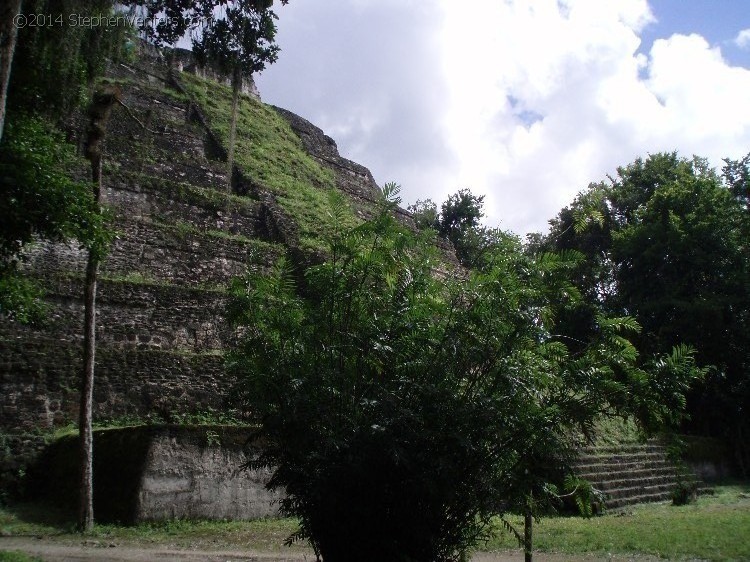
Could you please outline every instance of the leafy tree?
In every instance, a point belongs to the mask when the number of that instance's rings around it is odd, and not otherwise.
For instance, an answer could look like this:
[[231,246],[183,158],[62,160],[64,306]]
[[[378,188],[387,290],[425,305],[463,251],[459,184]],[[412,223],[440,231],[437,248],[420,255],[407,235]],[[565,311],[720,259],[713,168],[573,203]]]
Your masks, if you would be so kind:
[[483,215],[483,206],[484,196],[474,196],[469,189],[461,189],[457,193],[452,195],[442,204],[439,224],[440,232],[452,239],[472,228],[479,227],[479,222]]
[[[591,331],[591,318],[599,311],[632,314],[644,328],[636,343],[644,357],[665,353],[682,342],[695,348],[699,364],[712,367],[711,375],[690,394],[689,409],[693,417],[683,428],[707,434],[729,437],[744,464],[750,466],[745,440],[735,438],[750,432],[747,422],[748,393],[748,316],[750,312],[750,254],[747,250],[748,220],[743,194],[746,189],[747,161],[726,161],[723,180],[701,159],[686,160],[671,153],[657,154],[618,169],[618,175],[607,183],[593,185],[555,219],[545,248],[556,250],[570,249],[582,252],[586,258],[576,273],[576,282],[589,302],[589,310],[583,317],[567,318],[568,335],[579,339]],[[600,219],[576,230],[575,215],[583,215],[589,202],[596,200]]]
[[746,210],[750,211],[750,153],[740,160],[734,161],[730,159],[724,159],[725,165],[722,169],[723,176],[726,183],[736,198],[744,204]]
[[700,363],[714,366],[715,370],[706,387],[700,389],[692,396],[694,417],[690,427],[703,433],[714,433],[727,425],[740,434],[748,430],[745,413],[750,406],[747,379],[750,362],[748,333],[744,330],[750,310],[750,274],[746,240],[743,235],[743,211],[731,192],[722,185],[718,177],[701,162],[682,161],[677,168],[680,175],[670,182],[660,185],[631,222],[614,236],[612,252],[614,262],[618,264],[618,301],[623,308],[631,311],[643,323],[645,334],[640,346],[645,350],[661,350],[682,341],[696,347]]
[[462,189],[452,195],[442,204],[440,213],[437,209],[437,205],[430,199],[417,201],[417,203],[408,207],[414,218],[417,228],[421,230],[430,229],[437,231],[439,235],[451,242],[456,252],[457,259],[465,266],[473,267],[478,263],[484,250],[491,242],[493,234],[489,229],[481,226],[480,220],[483,216],[483,206],[484,196],[474,196],[469,189]]
[[[83,367],[79,413],[80,457],[81,467],[79,526],[81,531],[90,532],[93,528],[94,521],[93,504],[93,423],[92,405],[95,368],[96,334],[96,303],[98,267],[107,249],[108,243],[89,246],[84,286],[84,322]],[[102,84],[94,93],[89,111],[89,122],[86,133],[85,148],[85,156],[91,163],[92,182],[91,187],[94,203],[98,209],[101,201],[103,152],[102,146],[106,133],[107,123],[113,107],[120,97],[119,88],[108,84]]]
[[[215,17],[216,10],[235,3],[230,0],[127,0],[121,4],[130,6],[142,12],[144,25],[140,30],[147,40],[158,46],[170,46],[175,44],[189,33],[193,32],[205,25]],[[272,8],[273,0],[254,0],[244,4],[258,11]],[[289,0],[281,0],[281,5],[286,5]]]
[[423,200],[419,200],[414,204],[408,206],[407,209],[412,215],[416,225],[419,230],[434,229],[432,230],[438,231],[439,227],[439,215],[436,203],[429,199]]
[[483,206],[484,196],[475,196],[467,189],[462,189],[450,196],[442,205],[439,220],[439,233],[452,242],[456,250],[457,256],[462,263],[469,263],[481,236],[479,231],[480,221],[483,215]]
[[61,122],[77,109],[84,109],[88,104],[94,80],[103,73],[109,61],[117,60],[122,56],[124,42],[130,31],[128,27],[70,25],[70,15],[85,17],[110,16],[113,12],[114,1],[109,0],[28,0],[23,3],[25,17],[31,17],[35,14],[43,14],[53,25],[43,26],[27,26],[19,30],[8,95],[8,113],[16,111],[44,115]]
[[70,179],[77,166],[74,147],[66,143],[62,133],[56,131],[51,123],[43,119],[25,117],[11,120],[7,123],[5,136],[0,147],[0,215],[4,218],[0,223],[0,312],[7,318],[14,318],[23,322],[40,321],[43,317],[43,307],[38,299],[42,289],[19,273],[18,266],[22,259],[22,249],[37,237],[58,241],[76,239],[86,246],[96,245],[107,238],[104,215],[100,215],[87,185]]
[[91,465],[92,455],[91,406],[94,373],[96,268],[111,239],[111,233],[107,228],[105,215],[99,207],[99,194],[101,186],[101,161],[99,144],[104,125],[102,120],[92,124],[88,137],[87,156],[98,162],[91,165],[94,170],[94,187],[69,179],[77,166],[73,147],[65,143],[63,136],[50,123],[38,118],[24,118],[17,121],[10,121],[0,150],[2,154],[0,161],[0,211],[5,219],[0,228],[0,314],[27,323],[41,321],[44,311],[40,300],[41,290],[35,283],[19,275],[18,265],[22,259],[22,250],[37,236],[56,241],[76,239],[88,249],[89,257],[86,276],[85,305],[84,360],[85,365],[82,380],[80,418],[82,469],[82,496],[80,525],[83,530],[90,530],[93,524]]
[[221,3],[217,0],[127,0],[121,4],[129,6],[142,16],[143,25],[139,30],[148,41],[159,47],[176,44],[183,37],[202,23],[212,17],[214,9]]
[[[443,278],[432,274],[438,257],[430,234],[416,235],[394,220],[391,211],[395,201],[384,202],[378,217],[347,231],[338,201],[330,215],[328,260],[306,272],[304,286],[298,287],[287,263],[280,262],[270,276],[253,271],[233,284],[230,317],[243,337],[229,364],[240,380],[239,396],[262,425],[253,437],[249,466],[275,468],[269,486],[286,488],[281,510],[300,519],[300,531],[291,538],[307,538],[326,562],[345,560],[450,561],[485,536],[491,517],[517,506],[534,516],[555,499],[549,482],[563,471],[577,431],[587,432],[594,418],[607,414],[648,412],[650,425],[667,421],[673,413],[654,409],[664,390],[679,395],[696,372],[687,351],[662,367],[659,381],[635,364],[638,355],[626,335],[639,327],[632,319],[597,316],[597,337],[572,354],[555,330],[555,309],[565,302],[573,307],[578,295],[565,276],[574,255],[533,257],[523,253],[517,237],[496,236],[480,269]],[[385,195],[397,193],[391,184]]]
[[70,25],[70,16],[106,16],[112,14],[112,2],[105,0],[90,2],[71,0],[60,2],[40,0],[26,3],[26,10],[34,14],[42,14],[52,25],[43,27],[29,26],[20,31],[9,95],[9,129],[3,144],[2,181],[7,184],[0,199],[7,218],[1,240],[0,300],[5,314],[27,322],[40,320],[42,313],[39,288],[18,274],[17,264],[22,257],[22,248],[36,236],[54,240],[76,239],[89,251],[85,287],[84,370],[82,374],[80,417],[81,497],[80,528],[89,531],[93,524],[91,467],[92,461],[91,404],[94,372],[96,276],[98,265],[111,239],[99,201],[101,186],[101,145],[106,127],[106,117],[117,95],[109,95],[105,104],[99,92],[92,96],[90,125],[86,135],[86,157],[92,161],[93,187],[69,179],[74,172],[72,150],[48,122],[24,117],[26,113],[42,115],[62,123],[73,110],[82,106],[89,98],[94,79],[103,72],[106,61],[117,54],[125,36],[124,28],[113,29],[108,26]]

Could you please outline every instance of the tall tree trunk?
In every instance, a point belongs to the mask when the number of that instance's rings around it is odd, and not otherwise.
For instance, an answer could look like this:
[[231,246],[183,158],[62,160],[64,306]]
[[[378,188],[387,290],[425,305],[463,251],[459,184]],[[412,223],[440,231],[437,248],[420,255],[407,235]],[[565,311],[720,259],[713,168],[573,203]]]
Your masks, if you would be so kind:
[[[99,259],[96,251],[90,250],[88,256],[85,281],[84,356],[84,363],[80,396],[79,423],[80,447],[79,455],[81,468],[79,526],[81,531],[88,532],[92,530],[94,522],[93,505],[93,450],[92,405],[95,364],[96,336],[96,306],[97,278]],[[99,176],[97,187],[101,186],[101,158],[95,164],[92,160],[92,173]]]
[[[84,331],[84,364],[81,384],[79,417],[80,491],[79,529],[83,532],[92,531],[94,522],[93,503],[93,452],[92,405],[95,365],[96,335],[96,308],[97,274],[102,248],[95,242],[89,250],[86,272],[84,300],[85,304]],[[111,85],[104,85],[94,93],[89,113],[90,120],[87,132],[85,155],[90,160],[92,168],[92,190],[97,206],[101,204],[102,174],[102,143],[105,137],[107,122],[113,105],[119,99],[120,91]]]
[[2,140],[6,112],[7,96],[11,70],[17,41],[18,29],[18,25],[15,19],[21,12],[22,4],[22,0],[3,0],[3,6],[0,10],[0,140]]
[[524,556],[525,562],[532,562],[533,554],[533,519],[531,498],[528,498],[527,505],[524,515]]
[[232,97],[231,118],[228,145],[228,154],[227,158],[228,170],[228,191],[232,192],[233,178],[234,156],[236,136],[236,131],[238,112],[239,99],[242,81],[242,75],[240,67],[238,63],[234,68],[232,74]]

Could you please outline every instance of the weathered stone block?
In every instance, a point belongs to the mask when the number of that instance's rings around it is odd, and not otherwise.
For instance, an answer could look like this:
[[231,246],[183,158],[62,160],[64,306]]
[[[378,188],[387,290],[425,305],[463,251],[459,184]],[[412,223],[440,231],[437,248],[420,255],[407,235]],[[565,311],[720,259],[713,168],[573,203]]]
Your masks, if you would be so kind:
[[[94,431],[94,508],[98,521],[131,524],[144,521],[180,518],[197,519],[225,519],[246,520],[277,515],[282,492],[267,490],[265,486],[270,476],[270,471],[248,471],[241,468],[245,460],[243,445],[252,428],[221,426],[144,426],[138,427]],[[36,464],[31,475],[37,495],[63,507],[76,505],[77,481],[77,439],[72,436],[61,439],[48,448]]]

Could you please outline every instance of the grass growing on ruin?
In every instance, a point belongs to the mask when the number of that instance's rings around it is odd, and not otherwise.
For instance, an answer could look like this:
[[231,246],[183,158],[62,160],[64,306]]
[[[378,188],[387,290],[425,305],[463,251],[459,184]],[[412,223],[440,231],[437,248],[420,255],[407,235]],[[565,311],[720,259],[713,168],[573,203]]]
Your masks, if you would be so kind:
[[[590,553],[604,555],[608,553],[629,554],[646,554],[670,559],[739,560],[750,560],[750,485],[719,486],[715,495],[702,497],[694,504],[678,507],[665,503],[639,505],[600,517],[585,519],[578,517],[558,517],[543,519],[534,527],[535,549],[544,552],[558,552],[570,554]],[[514,549],[519,547],[512,536],[499,530],[497,534],[482,550],[495,550]],[[521,517],[509,518],[516,528],[522,528]]]
[[597,446],[615,446],[619,447],[628,444],[640,444],[644,443],[643,433],[639,429],[634,419],[632,418],[623,419],[619,418],[602,418],[596,422],[594,432],[596,436],[594,444]]
[[283,252],[283,246],[257,238],[253,238],[240,234],[234,234],[225,230],[215,229],[203,229],[187,221],[181,220],[174,220],[170,222],[159,220],[152,220],[151,224],[177,234],[183,238],[190,236],[203,236],[231,241],[249,247],[256,254],[261,256],[267,254],[277,257]]
[[[695,559],[721,561],[750,559],[750,484],[718,487],[715,495],[701,498],[694,504],[677,508],[667,503],[641,505],[616,513],[590,519],[575,517],[555,517],[543,519],[534,529],[535,549],[541,552],[555,552],[573,555],[593,554],[603,557],[608,554],[631,555],[651,555],[674,560]],[[275,552],[285,549],[283,542],[297,527],[294,519],[265,519],[250,522],[196,521],[175,521],[132,526],[98,525],[90,538],[120,545],[169,545],[173,547],[211,550],[234,549]],[[65,543],[80,544],[80,536],[73,532],[74,525],[71,516],[45,507],[24,505],[0,510],[0,535],[23,535],[40,536]],[[498,527],[497,535],[478,550],[519,550],[513,538]],[[510,517],[514,524],[520,526],[522,520]]]
[[234,211],[252,213],[258,202],[247,197],[198,186],[182,181],[176,181],[161,177],[130,171],[122,171],[116,170],[112,173],[121,181],[135,189],[140,189],[158,193],[165,199],[179,202],[200,207],[208,210],[229,212]]
[[[297,223],[302,244],[316,249],[321,246],[320,239],[325,229],[324,218],[329,208],[327,192],[335,188],[334,174],[322,166],[305,151],[300,140],[292,130],[288,123],[271,108],[255,100],[243,96],[239,108],[235,157],[237,163],[246,175],[275,194],[281,206]],[[210,121],[212,130],[218,134],[226,147],[231,115],[231,88],[186,73],[181,76],[186,88],[200,105]],[[352,226],[358,222],[353,212],[348,208],[348,217]]]

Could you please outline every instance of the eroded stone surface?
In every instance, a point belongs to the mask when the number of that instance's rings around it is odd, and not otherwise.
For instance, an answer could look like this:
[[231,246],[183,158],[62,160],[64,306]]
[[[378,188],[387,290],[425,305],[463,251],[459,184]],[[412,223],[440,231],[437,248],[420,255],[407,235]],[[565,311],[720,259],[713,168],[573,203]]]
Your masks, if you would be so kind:
[[188,436],[179,432],[158,434],[153,440],[147,460],[138,496],[137,520],[155,520],[175,518],[231,519],[246,520],[277,515],[281,493],[268,491],[265,487],[272,473],[268,470],[242,470],[242,464],[246,461],[240,445],[225,442],[220,446],[211,440],[220,438],[211,427],[199,430],[206,434],[194,433]]

